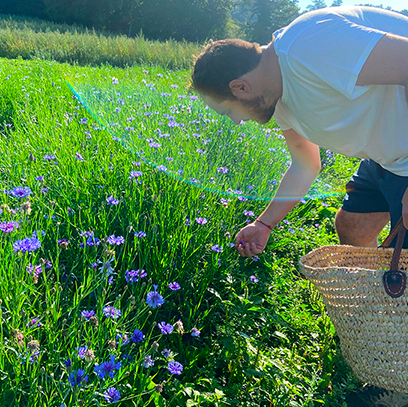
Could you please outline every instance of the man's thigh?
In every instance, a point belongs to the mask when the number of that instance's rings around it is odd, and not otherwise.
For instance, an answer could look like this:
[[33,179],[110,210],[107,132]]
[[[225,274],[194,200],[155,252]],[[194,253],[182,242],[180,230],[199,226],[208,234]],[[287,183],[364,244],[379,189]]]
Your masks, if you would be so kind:
[[[408,186],[408,177],[404,177],[396,175],[386,170],[371,160],[363,160],[358,169],[346,186],[347,191],[341,211],[338,215],[336,220],[339,233],[346,227],[350,227],[352,231],[360,236],[364,233],[370,233],[374,234],[381,231],[389,219],[391,220],[391,229],[395,226],[402,214],[402,209],[401,200],[404,193]],[[408,235],[404,243],[404,247],[408,247]],[[396,240],[390,245],[393,246]],[[360,228],[360,233],[356,230]]]
[[335,227],[341,244],[345,244],[359,246],[375,247],[378,245],[377,240],[379,234],[390,220],[389,212],[375,212],[365,213],[349,212],[341,208],[340,208],[336,215]]

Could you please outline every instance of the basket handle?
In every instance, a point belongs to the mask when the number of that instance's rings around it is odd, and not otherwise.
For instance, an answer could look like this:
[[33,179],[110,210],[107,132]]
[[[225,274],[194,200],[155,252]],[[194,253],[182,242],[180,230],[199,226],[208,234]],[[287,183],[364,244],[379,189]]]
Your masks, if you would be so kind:
[[398,267],[402,248],[406,232],[406,229],[403,224],[403,218],[401,217],[396,225],[389,235],[384,241],[380,247],[383,248],[387,248],[397,233],[397,239],[392,258],[389,270],[384,273],[383,278],[384,287],[387,294],[394,298],[400,297],[404,292],[406,285],[406,276],[405,272],[398,270]]

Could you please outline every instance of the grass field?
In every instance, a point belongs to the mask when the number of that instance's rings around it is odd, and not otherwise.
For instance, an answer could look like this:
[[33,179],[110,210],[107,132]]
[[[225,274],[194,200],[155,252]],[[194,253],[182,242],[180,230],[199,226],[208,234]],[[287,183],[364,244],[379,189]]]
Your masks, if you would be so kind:
[[[237,232],[263,210],[267,202],[223,194],[218,186],[208,190],[174,176],[175,168],[161,169],[163,155],[142,156],[135,141],[130,144],[123,121],[114,126],[101,112],[93,115],[70,90],[66,77],[80,90],[118,81],[139,96],[129,101],[133,110],[132,131],[144,136],[139,140],[164,143],[164,133],[176,138],[201,132],[192,146],[210,149],[211,145],[247,137],[239,147],[249,152],[244,169],[249,178],[282,173],[287,167],[287,152],[274,123],[262,127],[248,123],[238,127],[209,111],[186,88],[188,72],[155,67],[111,68],[81,68],[39,60],[0,60],[0,184],[1,194],[0,233],[1,317],[0,340],[0,406],[250,406],[341,406],[345,395],[357,385],[340,355],[334,329],[315,290],[299,275],[297,264],[299,257],[315,247],[336,242],[332,220],[343,195],[302,201],[273,232],[265,253],[253,259],[241,259],[231,245]],[[355,162],[322,151],[325,173],[322,178],[334,191],[342,186],[354,169]],[[191,176],[203,170],[202,160],[192,157],[183,163]],[[264,149],[259,148],[260,140],[274,150],[274,160],[266,168]],[[171,119],[180,125],[170,127]]]

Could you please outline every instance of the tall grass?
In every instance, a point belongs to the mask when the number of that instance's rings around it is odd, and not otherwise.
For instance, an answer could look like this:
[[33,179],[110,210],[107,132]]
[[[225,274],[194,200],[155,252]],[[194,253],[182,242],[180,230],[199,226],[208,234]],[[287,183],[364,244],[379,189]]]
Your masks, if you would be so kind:
[[187,42],[178,42],[170,39],[164,42],[146,40],[141,33],[133,39],[125,36],[111,35],[74,27],[47,23],[40,20],[24,20],[4,17],[0,19],[0,57],[7,58],[18,58],[29,59],[38,58],[74,64],[95,66],[106,64],[117,67],[123,67],[143,64],[148,65],[158,65],[171,69],[184,69],[190,67],[192,63],[192,56],[200,52],[200,45]]

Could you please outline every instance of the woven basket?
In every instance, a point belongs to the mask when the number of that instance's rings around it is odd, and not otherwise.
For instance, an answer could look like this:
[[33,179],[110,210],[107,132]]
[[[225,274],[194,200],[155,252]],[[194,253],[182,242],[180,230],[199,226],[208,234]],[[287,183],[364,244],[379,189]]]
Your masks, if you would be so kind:
[[395,249],[383,248],[367,248],[337,245],[321,247],[300,258],[300,267],[302,272],[316,287],[321,294],[340,341],[342,353],[356,376],[360,381],[386,389],[401,392],[408,392],[408,289],[394,298],[387,293],[384,286],[384,273],[389,270],[393,255],[399,270],[408,270],[408,250]]

